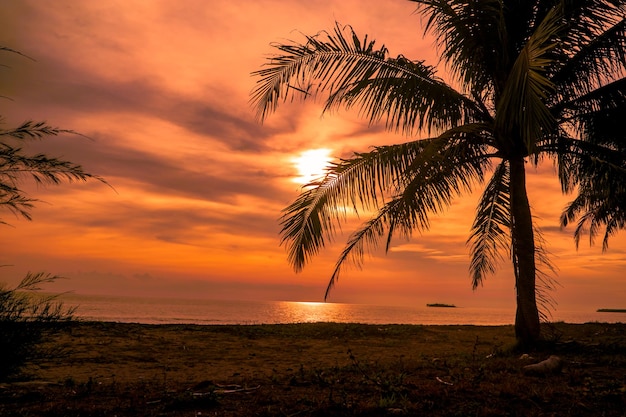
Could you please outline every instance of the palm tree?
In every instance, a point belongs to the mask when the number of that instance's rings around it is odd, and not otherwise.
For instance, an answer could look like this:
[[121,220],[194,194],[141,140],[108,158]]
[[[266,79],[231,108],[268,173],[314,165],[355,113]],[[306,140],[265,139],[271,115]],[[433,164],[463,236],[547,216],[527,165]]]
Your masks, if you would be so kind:
[[347,260],[361,266],[364,254],[383,240],[388,250],[394,236],[410,237],[413,232],[429,229],[429,216],[447,207],[454,197],[484,186],[468,242],[471,252],[470,271],[473,288],[479,286],[505,256],[512,260],[517,298],[515,332],[519,343],[529,346],[540,340],[540,320],[536,288],[544,252],[534,226],[526,188],[526,168],[547,159],[555,163],[563,191],[573,191],[585,169],[574,169],[592,161],[599,164],[624,157],[619,150],[591,137],[605,133],[594,125],[606,114],[624,114],[626,87],[624,0],[533,0],[415,0],[427,31],[435,35],[442,59],[453,79],[448,83],[438,77],[435,68],[401,55],[392,58],[384,46],[378,47],[367,36],[360,38],[352,28],[336,26],[333,31],[306,37],[306,42],[275,45],[279,53],[253,75],[260,77],[250,97],[262,122],[282,101],[299,96],[306,98],[327,92],[324,110],[356,107],[371,124],[384,122],[388,130],[418,138],[405,143],[379,147],[329,165],[326,176],[304,188],[300,196],[282,212],[282,242],[288,246],[289,260],[297,272],[331,239],[338,224],[346,220],[348,206],[356,211],[376,209],[376,214],[351,235],[337,263],[326,293],[332,288]]
[[[591,245],[600,231],[604,226],[604,235],[602,241],[603,251],[607,250],[609,237],[626,227],[626,159],[604,160],[599,163],[592,158],[579,164],[578,169],[582,172],[578,174],[581,178],[578,188],[578,195],[566,208],[561,216],[561,226],[565,227],[571,222],[578,220],[574,233],[577,248],[584,234],[588,231]],[[619,114],[612,111],[597,115],[599,119],[594,123],[596,130],[603,129],[602,135],[592,136],[590,140],[598,139],[604,141],[601,146],[610,146],[626,154],[626,143],[623,139],[623,128],[621,124],[624,112],[623,106]]]

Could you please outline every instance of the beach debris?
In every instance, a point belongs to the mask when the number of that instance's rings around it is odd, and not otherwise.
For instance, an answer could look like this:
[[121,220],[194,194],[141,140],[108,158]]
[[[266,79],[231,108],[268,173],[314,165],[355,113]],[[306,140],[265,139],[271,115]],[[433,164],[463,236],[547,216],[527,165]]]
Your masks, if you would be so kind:
[[528,375],[544,375],[560,373],[563,367],[563,361],[560,357],[553,355],[547,358],[547,359],[535,364],[527,365],[523,367],[523,372]]
[[439,377],[434,378],[439,382],[445,385],[451,386],[454,385],[453,383],[445,381]]
[[227,394],[241,392],[251,392],[259,389],[260,385],[252,387],[246,387],[236,384],[219,384],[209,380],[205,380],[207,381],[202,381],[194,386],[192,389],[192,395],[195,397],[201,397],[216,394]]
[[259,389],[262,385],[258,385],[253,387],[243,387],[239,385],[234,384],[228,385],[224,385],[216,384],[217,389],[213,393],[225,394],[243,392],[245,393],[254,391]]

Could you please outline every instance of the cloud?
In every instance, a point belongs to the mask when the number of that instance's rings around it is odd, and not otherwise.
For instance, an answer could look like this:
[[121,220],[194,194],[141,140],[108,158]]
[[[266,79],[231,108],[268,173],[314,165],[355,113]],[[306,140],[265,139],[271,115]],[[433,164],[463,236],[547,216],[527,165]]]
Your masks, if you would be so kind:
[[[54,125],[75,130],[91,138],[66,135],[31,144],[28,151],[41,152],[79,163],[88,171],[105,177],[116,191],[96,182],[44,188],[23,184],[33,197],[45,200],[33,210],[34,222],[17,221],[14,228],[2,229],[6,242],[0,262],[15,264],[15,270],[94,271],[75,275],[70,287],[103,291],[140,291],[141,283],[151,282],[165,294],[178,284],[190,295],[197,289],[222,296],[248,294],[304,297],[311,288],[323,289],[344,241],[329,246],[292,286],[288,281],[296,279],[279,244],[278,215],[301,191],[289,178],[297,175],[290,159],[308,149],[329,148],[335,157],[347,157],[379,145],[403,142],[411,139],[387,132],[381,124],[371,126],[355,112],[342,110],[321,117],[321,101],[284,103],[264,124],[257,123],[248,99],[256,79],[249,74],[262,67],[268,54],[277,53],[269,44],[332,28],[336,20],[385,44],[392,53],[437,64],[438,60],[430,39],[422,42],[422,26],[411,2],[347,1],[317,0],[309,2],[273,0],[235,2],[224,0],[151,1],[147,2],[68,0],[53,1],[23,0],[4,7],[0,37],[7,45],[37,59],[2,54],[0,94],[10,96],[1,113],[12,126],[26,119],[47,120]],[[469,292],[467,239],[480,193],[480,186],[476,193],[459,198],[443,213],[431,217],[431,228],[408,242],[395,242],[388,255],[378,250],[361,271],[346,273],[335,293],[340,300],[374,300],[384,292],[387,301],[413,294],[444,295],[457,287]],[[528,171],[531,204],[567,283],[569,277],[592,276],[619,288],[623,267],[624,233],[612,239],[610,253],[602,254],[599,248],[575,250],[569,230],[558,230],[558,216],[568,197],[561,198],[557,179],[549,163]],[[497,297],[502,286],[513,294],[512,272],[506,263],[490,283]]]
[[461,243],[455,242],[450,242],[437,236],[434,239],[430,239],[428,245],[419,243],[409,243],[403,244],[390,248],[390,252],[399,253],[418,254],[420,259],[431,259],[437,261],[446,263],[455,262],[459,262],[468,263],[469,260],[467,251]]

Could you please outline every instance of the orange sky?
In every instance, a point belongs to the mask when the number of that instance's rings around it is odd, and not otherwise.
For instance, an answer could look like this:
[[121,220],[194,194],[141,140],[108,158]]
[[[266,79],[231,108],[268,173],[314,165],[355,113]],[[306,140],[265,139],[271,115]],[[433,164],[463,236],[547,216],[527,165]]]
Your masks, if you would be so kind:
[[[320,117],[320,103],[285,105],[263,125],[257,124],[247,99],[255,81],[249,74],[260,67],[275,41],[302,38],[299,32],[310,34],[333,27],[335,21],[351,24],[358,33],[370,35],[393,53],[438,64],[430,41],[423,41],[419,17],[413,14],[414,4],[403,0],[232,1],[228,0],[138,1],[20,0],[3,9],[0,43],[34,57],[36,61],[3,54],[1,94],[12,98],[0,102],[6,126],[13,126],[27,119],[46,120],[56,126],[76,130],[94,140],[71,136],[47,140],[31,148],[80,163],[90,172],[105,177],[116,191],[96,182],[43,189],[27,186],[33,197],[44,200],[35,207],[32,223],[2,212],[0,216],[12,226],[2,226],[0,262],[0,281],[14,283],[27,271],[45,271],[69,277],[50,288],[100,294],[139,294],[184,297],[320,301],[345,237],[340,237],[301,274],[292,273],[278,239],[279,210],[298,195],[296,158],[305,151],[328,148],[333,156],[345,156],[375,145],[405,141],[344,112]],[[363,270],[347,270],[331,295],[331,301],[405,305],[444,301],[469,306],[514,306],[514,285],[508,264],[473,293],[468,274],[468,252],[465,245],[474,212],[476,195],[457,200],[447,214],[433,219],[431,231],[408,242],[398,241],[387,256],[380,254],[368,259]],[[615,237],[607,254],[585,243],[576,251],[570,230],[558,230],[558,217],[569,197],[562,197],[551,166],[547,164],[529,173],[530,200],[559,271],[559,287],[554,295],[559,309],[623,307],[626,299],[624,232]]]

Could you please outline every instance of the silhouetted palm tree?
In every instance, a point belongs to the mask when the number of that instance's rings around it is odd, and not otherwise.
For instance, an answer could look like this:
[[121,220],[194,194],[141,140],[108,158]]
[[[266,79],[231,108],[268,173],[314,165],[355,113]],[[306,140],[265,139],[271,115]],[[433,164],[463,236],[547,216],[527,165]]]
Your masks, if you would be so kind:
[[454,82],[448,84],[438,77],[434,68],[400,55],[392,59],[384,46],[378,47],[367,36],[362,39],[349,27],[306,37],[306,42],[275,45],[281,53],[271,58],[265,67],[253,74],[260,77],[251,97],[261,121],[283,101],[296,96],[313,97],[322,92],[328,93],[324,110],[355,107],[373,124],[383,121],[388,129],[420,139],[392,146],[382,146],[330,165],[325,177],[311,184],[282,214],[282,241],[288,245],[290,263],[299,271],[332,236],[336,226],[347,218],[347,208],[379,210],[350,237],[330,279],[327,296],[347,259],[361,265],[364,253],[384,241],[388,250],[393,235],[407,236],[429,228],[429,214],[440,212],[455,197],[485,184],[470,235],[472,285],[476,288],[506,255],[512,259],[517,294],[516,335],[520,343],[530,346],[540,339],[540,323],[536,292],[537,266],[543,254],[533,223],[526,188],[526,166],[534,166],[546,158],[555,162],[563,191],[572,191],[580,180],[581,164],[621,158],[616,149],[590,137],[605,134],[594,125],[607,113],[624,115],[626,80],[624,1],[514,0],[414,0],[428,30],[436,37],[443,62],[448,66]]

